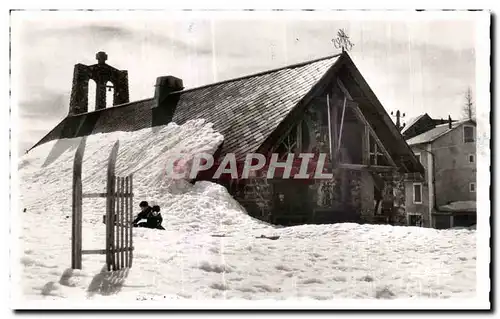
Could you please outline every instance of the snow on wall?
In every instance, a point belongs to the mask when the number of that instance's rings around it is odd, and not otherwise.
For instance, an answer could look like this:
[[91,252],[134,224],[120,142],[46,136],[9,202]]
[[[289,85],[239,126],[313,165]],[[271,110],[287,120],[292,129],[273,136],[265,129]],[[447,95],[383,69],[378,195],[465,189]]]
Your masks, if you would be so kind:
[[[181,126],[170,124],[164,127],[131,133],[119,132],[90,136],[87,141],[83,165],[83,192],[104,191],[107,159],[115,140],[121,140],[116,170],[119,176],[134,173],[134,207],[143,199],[161,205],[165,231],[134,228],[134,263],[130,270],[109,273],[103,270],[105,258],[101,255],[83,255],[83,270],[70,270],[71,206],[71,191],[73,158],[80,139],[54,141],[40,146],[21,158],[19,165],[21,206],[20,236],[21,264],[20,277],[12,279],[22,288],[20,297],[26,300],[70,298],[128,302],[147,299],[312,299],[321,300],[337,298],[466,297],[474,295],[476,287],[475,264],[475,230],[439,230],[419,228],[348,224],[324,225],[307,225],[285,228],[276,228],[252,218],[233,200],[222,186],[208,182],[190,183],[165,179],[164,170],[165,161],[178,153],[213,152],[224,139],[204,121],[191,121]],[[103,199],[83,199],[83,249],[103,249],[105,230],[101,221],[106,207]],[[260,234],[282,236],[277,240],[257,239]],[[228,237],[212,237],[223,233]]]

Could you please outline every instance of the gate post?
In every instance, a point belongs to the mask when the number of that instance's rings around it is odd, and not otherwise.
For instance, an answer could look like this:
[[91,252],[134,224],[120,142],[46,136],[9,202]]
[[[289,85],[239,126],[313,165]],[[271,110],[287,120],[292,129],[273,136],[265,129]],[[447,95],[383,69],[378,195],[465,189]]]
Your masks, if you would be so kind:
[[83,156],[85,149],[86,137],[83,137],[75,153],[73,169],[72,198],[72,255],[71,259],[72,269],[82,269],[82,197],[82,178],[81,180]]
[[[114,144],[108,161],[106,193],[90,193],[82,194],[82,164],[85,147],[86,136],[81,141],[75,154],[73,170],[72,219],[72,248],[71,259],[72,269],[82,269],[82,254],[106,254],[106,263],[108,271],[113,271],[132,266],[133,253],[133,228],[131,224],[133,217],[133,174],[123,177],[116,177],[115,171],[116,161],[118,153],[119,141]],[[82,250],[82,198],[101,198],[106,197],[106,214],[103,221],[106,225],[106,249]]]
[[106,225],[106,261],[109,272],[111,269],[116,270],[115,257],[114,251],[115,251],[114,239],[115,233],[114,235],[115,216],[116,197],[115,184],[115,168],[116,160],[118,152],[119,145],[119,141],[116,141],[113,147],[109,158],[108,165],[107,174],[106,211],[107,218]]

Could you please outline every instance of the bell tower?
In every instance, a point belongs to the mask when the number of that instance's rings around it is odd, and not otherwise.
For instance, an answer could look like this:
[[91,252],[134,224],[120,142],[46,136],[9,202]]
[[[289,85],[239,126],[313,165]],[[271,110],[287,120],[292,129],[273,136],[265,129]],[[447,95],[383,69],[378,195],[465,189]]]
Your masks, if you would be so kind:
[[83,64],[76,64],[74,67],[73,81],[70,102],[69,115],[75,115],[88,112],[88,84],[89,80],[94,80],[96,84],[95,105],[96,110],[98,110],[106,108],[106,83],[111,82],[114,89],[112,106],[130,102],[129,101],[128,74],[127,70],[119,70],[105,63],[109,56],[104,52],[100,51],[96,55],[97,64],[88,66]]

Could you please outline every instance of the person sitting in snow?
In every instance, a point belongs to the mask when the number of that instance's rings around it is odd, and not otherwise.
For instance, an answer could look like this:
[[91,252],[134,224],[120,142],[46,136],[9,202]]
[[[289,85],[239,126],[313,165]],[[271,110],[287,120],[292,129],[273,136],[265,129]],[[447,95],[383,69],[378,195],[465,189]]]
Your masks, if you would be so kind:
[[160,208],[158,205],[154,205],[152,208],[151,216],[148,218],[148,222],[151,222],[151,225],[155,225],[154,229],[155,228],[158,229],[165,230],[161,224],[163,220],[163,219],[160,212]]
[[139,221],[143,219],[147,219],[150,214],[152,210],[147,201],[141,201],[139,205],[141,211],[137,216],[137,217],[132,223],[134,227],[142,227],[147,223],[143,222],[138,224]]
[[[159,206],[155,205],[153,208],[149,206],[148,202],[142,201],[140,204],[141,211],[138,215],[136,219],[132,222],[134,227],[141,227],[157,229],[165,229],[161,225],[162,219]],[[146,219],[146,222],[137,223],[142,219]]]

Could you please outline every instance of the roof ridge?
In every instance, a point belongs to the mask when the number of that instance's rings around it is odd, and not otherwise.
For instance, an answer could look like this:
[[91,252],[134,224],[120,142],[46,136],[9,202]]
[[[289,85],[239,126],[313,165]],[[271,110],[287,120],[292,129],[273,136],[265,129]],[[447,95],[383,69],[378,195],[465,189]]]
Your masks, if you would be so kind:
[[[226,83],[239,80],[245,79],[257,76],[267,74],[281,70],[300,67],[309,64],[317,62],[335,57],[342,55],[342,53],[326,56],[319,58],[298,63],[288,65],[277,68],[259,72],[235,78],[233,78],[196,87],[184,90],[172,92],[169,94],[178,94],[192,91],[208,87]],[[83,114],[90,114],[103,111],[110,108],[121,107],[136,103],[142,102],[154,99],[154,96],[149,98],[145,98],[138,100],[132,101],[125,103],[116,105],[102,109],[96,110],[74,115],[69,116],[77,116]]]
[[143,102],[154,99],[154,97],[149,97],[151,98],[146,98],[138,100],[131,101],[126,103],[119,104],[111,106],[101,109],[94,110],[82,113],[68,115],[65,117],[75,117],[83,115],[92,114],[99,112],[102,112],[111,109],[115,109],[113,108],[128,106],[132,104],[135,104]]
[[234,81],[241,80],[271,73],[286,69],[295,68],[303,66],[309,64],[341,56],[343,53],[337,53],[337,54],[325,56],[323,57],[305,61],[284,66],[259,72],[246,75],[217,82],[206,84],[201,86],[179,91],[172,92],[169,94],[178,94],[192,91],[209,87],[226,83]]
[[[464,119],[466,120],[452,120],[452,125],[456,125],[464,123],[468,121],[468,119]],[[444,120],[446,121],[445,123],[437,124],[436,127],[440,127],[442,126],[449,125],[449,121],[448,120]]]
[[[282,70],[291,68],[295,68],[303,66],[309,64],[337,57],[342,55],[342,53],[338,53],[336,54],[322,57],[297,63],[284,66],[251,74],[229,79],[200,86],[184,90],[172,92],[169,94],[180,94],[205,88],[226,83],[234,81],[241,80],[261,75],[263,75]],[[96,110],[74,115],[69,116],[76,116],[84,114],[90,114],[104,111],[107,109],[111,108],[128,106],[128,105],[154,99],[154,96],[149,98],[145,98],[138,100],[132,101],[125,103],[116,105],[102,109]]]

